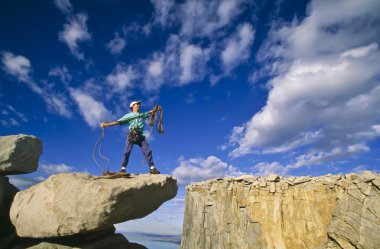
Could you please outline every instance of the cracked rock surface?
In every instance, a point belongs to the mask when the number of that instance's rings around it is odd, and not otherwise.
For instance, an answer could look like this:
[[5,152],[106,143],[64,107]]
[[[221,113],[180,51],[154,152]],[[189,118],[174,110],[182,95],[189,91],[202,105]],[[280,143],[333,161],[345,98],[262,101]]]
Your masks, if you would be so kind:
[[315,177],[292,177],[286,178],[272,174],[267,177],[262,177],[247,175],[231,178],[216,179],[198,183],[194,183],[186,187],[186,202],[181,249],[200,248],[237,248],[244,249],[265,248],[282,249],[313,248],[317,249],[328,248],[374,248],[380,248],[380,175],[365,170],[362,174],[330,175]]

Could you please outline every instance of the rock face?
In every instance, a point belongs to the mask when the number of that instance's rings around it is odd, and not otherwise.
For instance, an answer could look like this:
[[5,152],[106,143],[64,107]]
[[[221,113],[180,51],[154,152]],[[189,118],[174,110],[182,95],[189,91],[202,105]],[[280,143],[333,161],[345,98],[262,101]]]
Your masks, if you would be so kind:
[[119,249],[129,249],[133,248],[131,244],[123,235],[119,234],[115,234],[115,229],[113,226],[112,228],[105,230],[84,235],[76,235],[42,240],[40,239],[22,239],[16,244],[18,245],[12,247],[12,249],[26,249],[24,248],[33,249],[60,249],[79,248],[102,249],[106,248]]
[[1,176],[0,177],[0,238],[7,236],[13,233],[14,233],[14,229],[10,221],[9,214],[10,207],[13,199],[15,195],[19,190],[16,187],[9,183],[9,179],[7,177]]
[[0,136],[0,175],[6,175],[28,173],[34,172],[38,166],[38,162],[39,158],[42,153],[42,142],[37,138],[33,136],[27,135],[13,135],[9,136]]
[[332,220],[328,230],[328,235],[330,239],[330,248],[380,248],[380,197],[379,193],[380,185],[380,175],[375,176],[369,180],[365,178],[369,173],[362,174],[362,178],[370,183],[360,182],[356,181],[347,187],[347,190],[338,194],[337,206],[334,211]]
[[215,179],[200,183],[194,183],[186,187],[186,202],[181,249],[206,248],[224,249],[231,248],[251,249],[258,248],[284,249],[311,248],[380,248],[380,201],[379,176],[370,172],[365,172],[361,175],[331,175],[316,177],[295,177],[285,178],[275,175],[271,175],[267,178],[252,176],[243,176],[236,178]]
[[114,224],[133,219],[142,218],[157,209],[161,204],[175,196],[177,191],[176,180],[167,175],[136,175],[129,178],[108,179],[84,174],[62,173],[50,177],[43,182],[33,186],[26,190],[17,193],[12,204],[10,212],[11,220],[17,231],[17,235],[21,237],[42,238],[54,237],[85,233],[106,229]]

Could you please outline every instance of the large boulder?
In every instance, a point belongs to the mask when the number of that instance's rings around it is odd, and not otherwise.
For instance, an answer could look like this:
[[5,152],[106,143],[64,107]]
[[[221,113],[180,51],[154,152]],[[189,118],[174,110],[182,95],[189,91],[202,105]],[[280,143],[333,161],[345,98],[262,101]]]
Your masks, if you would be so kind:
[[0,175],[22,174],[34,172],[38,168],[38,164],[39,158],[42,153],[42,141],[34,136],[19,134],[21,135],[0,136]]
[[9,183],[9,179],[6,177],[0,175],[0,239],[12,234],[15,232],[12,224],[11,223],[9,216],[10,207],[13,199],[16,194],[19,190],[16,187]]
[[177,195],[177,181],[168,175],[132,175],[128,178],[107,179],[86,174],[62,173],[50,177],[45,181],[17,193],[12,204],[10,212],[11,221],[15,227],[18,236],[22,237],[41,238],[64,236],[84,233],[106,229],[114,224],[133,219],[141,218],[156,210],[159,206]]

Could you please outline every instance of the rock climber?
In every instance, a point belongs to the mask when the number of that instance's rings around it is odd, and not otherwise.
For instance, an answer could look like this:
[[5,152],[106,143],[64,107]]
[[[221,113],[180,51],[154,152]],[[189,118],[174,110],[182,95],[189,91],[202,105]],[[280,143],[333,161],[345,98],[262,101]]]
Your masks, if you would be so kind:
[[123,125],[128,123],[129,127],[129,132],[126,140],[126,144],[125,151],[123,155],[121,169],[120,173],[126,173],[126,167],[129,161],[130,154],[134,144],[137,144],[140,148],[150,168],[149,174],[160,174],[160,172],[156,169],[153,161],[152,152],[149,146],[143,133],[145,123],[145,119],[149,117],[150,114],[159,110],[160,108],[159,106],[155,106],[151,111],[143,113],[139,112],[141,104],[141,101],[131,101],[130,106],[131,111],[116,121],[108,122],[103,122],[98,125],[102,128],[117,125]]

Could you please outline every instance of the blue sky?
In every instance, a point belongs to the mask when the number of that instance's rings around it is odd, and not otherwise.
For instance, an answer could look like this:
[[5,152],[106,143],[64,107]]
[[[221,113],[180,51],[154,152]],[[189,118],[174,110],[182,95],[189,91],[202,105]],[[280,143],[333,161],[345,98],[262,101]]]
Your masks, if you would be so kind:
[[[191,182],[226,176],[246,174],[316,175],[355,172],[367,169],[379,172],[380,100],[380,14],[380,2],[376,0],[299,1],[295,0],[261,1],[231,0],[135,1],[100,0],[90,1],[57,0],[51,1],[3,0],[0,4],[0,135],[18,134],[22,133],[36,135],[45,143],[38,171],[29,175],[11,177],[12,182],[21,187],[36,183],[55,173],[64,172],[86,172],[98,175],[102,172],[92,160],[92,149],[100,134],[99,122],[116,120],[129,111],[129,103],[134,100],[142,100],[142,111],[149,111],[156,103],[163,107],[165,135],[159,135],[155,130],[151,142],[155,164],[162,173],[175,175],[181,185],[177,197],[164,205],[155,213],[141,220],[125,223],[117,227],[122,231],[144,232],[148,223],[153,233],[181,234],[185,185]],[[106,127],[102,153],[111,159],[110,171],[119,171],[127,126]],[[148,168],[139,149],[134,147],[127,171],[135,173],[147,173]]]

